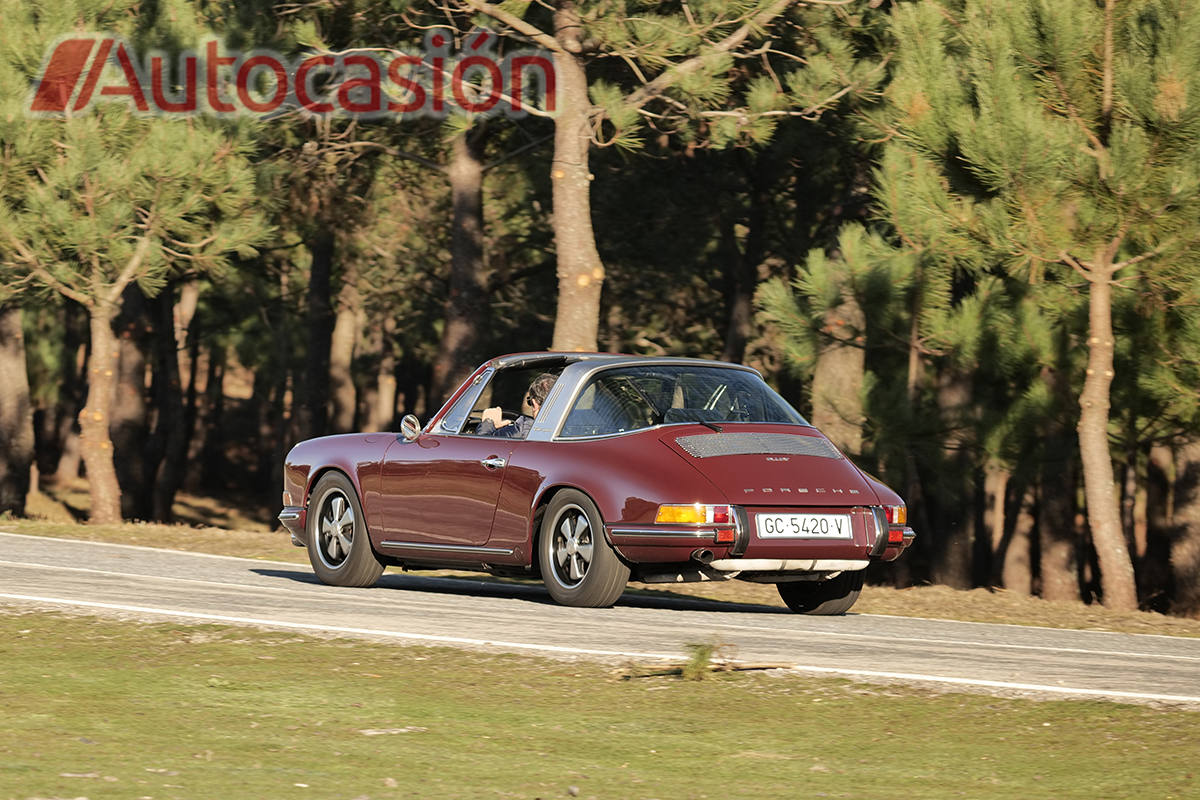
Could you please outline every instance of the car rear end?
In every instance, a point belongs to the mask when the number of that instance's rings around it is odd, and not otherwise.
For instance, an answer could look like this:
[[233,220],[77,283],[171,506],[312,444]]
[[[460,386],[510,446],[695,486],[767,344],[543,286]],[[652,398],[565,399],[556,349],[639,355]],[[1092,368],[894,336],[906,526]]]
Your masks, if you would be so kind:
[[698,580],[734,577],[763,582],[818,579],[838,573],[863,570],[874,560],[892,560],[899,556],[913,539],[902,500],[891,490],[861,472],[812,426],[726,425],[719,430],[686,424],[661,430],[659,440],[721,492],[721,502],[663,503],[656,512],[654,522],[634,541],[615,525],[615,546],[638,544],[642,560],[651,546],[692,534],[691,570],[658,573],[647,564],[643,580]]

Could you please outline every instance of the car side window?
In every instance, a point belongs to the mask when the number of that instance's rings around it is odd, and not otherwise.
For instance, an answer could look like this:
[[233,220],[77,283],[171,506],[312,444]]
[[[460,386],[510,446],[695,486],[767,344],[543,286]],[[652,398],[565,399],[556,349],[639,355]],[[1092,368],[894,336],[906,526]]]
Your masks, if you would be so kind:
[[508,420],[516,419],[522,412],[523,400],[532,382],[537,376],[546,372],[558,374],[562,369],[546,369],[542,367],[512,367],[496,371],[488,376],[489,380],[480,392],[474,395],[474,402],[469,411],[464,425],[458,431],[466,436],[474,434],[482,420],[482,415],[485,409],[491,407],[500,407],[504,418]]
[[592,382],[579,397],[564,423],[561,436],[585,436],[618,433],[647,427],[654,423],[654,408],[648,401],[645,394],[626,375],[603,376]]

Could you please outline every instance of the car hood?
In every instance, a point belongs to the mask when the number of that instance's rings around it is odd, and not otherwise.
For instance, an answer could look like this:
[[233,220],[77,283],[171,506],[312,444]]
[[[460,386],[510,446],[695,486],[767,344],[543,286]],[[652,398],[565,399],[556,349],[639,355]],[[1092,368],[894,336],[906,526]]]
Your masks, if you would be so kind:
[[732,504],[755,506],[852,506],[878,504],[878,500],[868,480],[827,438],[814,428],[798,428],[794,426],[727,425],[719,432],[700,425],[673,426],[659,437],[662,443],[682,457],[725,493]]

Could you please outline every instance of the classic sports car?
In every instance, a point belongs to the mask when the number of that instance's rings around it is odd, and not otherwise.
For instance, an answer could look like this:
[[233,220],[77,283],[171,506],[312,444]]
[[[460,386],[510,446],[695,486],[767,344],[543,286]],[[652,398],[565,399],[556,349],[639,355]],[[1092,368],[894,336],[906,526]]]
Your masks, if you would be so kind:
[[[843,614],[857,600],[869,562],[895,560],[914,538],[900,496],[859,469],[766,384],[755,370],[740,365],[695,359],[550,352],[507,355],[482,364],[423,428],[411,414],[402,420],[401,432],[336,435],[301,442],[287,454],[281,520],[297,546],[306,546],[315,574],[325,583],[343,586],[372,586],[386,567],[478,569],[504,575],[540,576],[554,600],[566,605],[600,607],[614,604],[629,580],[653,583],[737,579],[774,584],[792,611],[813,614]],[[545,373],[557,377],[539,408],[530,407],[531,385]],[[525,433],[523,439],[484,434],[479,431],[503,431],[523,406],[527,417],[510,430]]]

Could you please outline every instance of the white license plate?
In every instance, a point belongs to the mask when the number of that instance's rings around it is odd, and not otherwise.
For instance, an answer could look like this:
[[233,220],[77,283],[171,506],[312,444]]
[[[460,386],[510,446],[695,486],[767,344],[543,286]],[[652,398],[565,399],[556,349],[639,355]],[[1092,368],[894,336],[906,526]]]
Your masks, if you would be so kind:
[[770,514],[758,513],[756,517],[756,527],[759,538],[801,538],[824,539],[852,539],[851,517],[846,514],[824,513],[792,514]]

